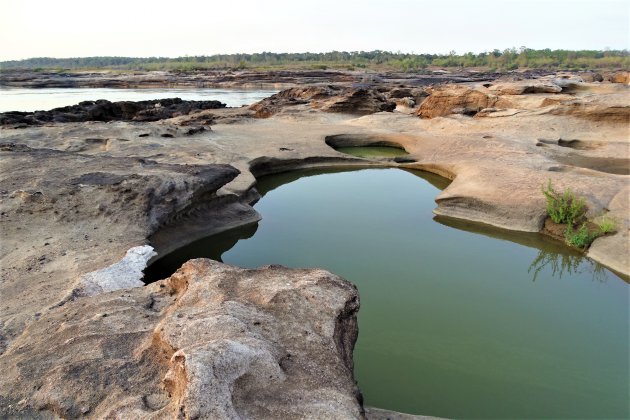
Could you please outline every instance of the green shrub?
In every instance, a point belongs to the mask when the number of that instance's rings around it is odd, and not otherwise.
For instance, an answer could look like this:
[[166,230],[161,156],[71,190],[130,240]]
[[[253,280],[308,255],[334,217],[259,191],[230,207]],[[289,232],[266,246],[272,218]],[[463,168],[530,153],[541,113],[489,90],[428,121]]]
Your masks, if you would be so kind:
[[566,242],[570,245],[578,248],[583,249],[587,248],[600,234],[596,232],[591,233],[588,228],[586,221],[576,231],[572,225],[568,225],[565,231],[565,238]]
[[606,215],[603,215],[602,217],[595,221],[595,222],[599,228],[601,234],[606,234],[614,232],[616,228],[616,220]]
[[547,187],[541,189],[547,200],[547,211],[553,222],[559,224],[566,224],[571,227],[575,224],[580,222],[584,217],[586,213],[586,204],[584,199],[576,196],[569,188],[562,192],[556,191],[553,187],[551,180],[549,180]]

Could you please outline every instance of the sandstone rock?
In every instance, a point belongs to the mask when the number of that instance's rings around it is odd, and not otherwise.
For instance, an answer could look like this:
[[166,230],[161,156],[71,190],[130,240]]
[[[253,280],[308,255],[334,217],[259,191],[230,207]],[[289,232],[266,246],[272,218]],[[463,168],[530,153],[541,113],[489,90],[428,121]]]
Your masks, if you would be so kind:
[[[129,248],[147,243],[147,238],[160,227],[216,199],[215,192],[238,175],[239,171],[228,165],[184,165],[162,164],[144,158],[97,156],[47,149],[33,149],[27,146],[4,143],[0,149],[0,191],[14,191],[16,186],[30,186],[24,194],[0,195],[3,222],[0,261],[3,276],[12,271],[0,284],[3,307],[0,322],[0,335],[9,345],[34,315],[80,294],[90,294],[138,284],[143,266],[151,251],[140,247],[141,253],[124,257]],[[42,255],[42,249],[23,244],[51,242],[45,249],[52,263],[34,267],[28,262]],[[225,208],[218,204],[213,209],[217,218]],[[46,286],[24,287],[25,275],[30,286],[41,284]]]
[[413,108],[416,104],[414,100],[412,98],[406,97],[407,98],[403,98],[395,99],[394,102],[397,106],[397,107],[408,108]]
[[342,90],[332,85],[327,87],[301,87],[286,89],[272,96],[250,106],[249,109],[254,111],[257,118],[266,118],[278,112],[283,108],[290,106],[306,104],[313,99],[321,99],[328,98]]
[[505,95],[516,95],[540,93],[558,93],[562,92],[562,87],[553,82],[535,79],[528,79],[530,80],[525,80],[492,84],[489,88],[490,91],[496,94]]
[[628,273],[630,266],[630,253],[627,248],[630,241],[630,220],[628,220],[628,209],[630,206],[630,185],[626,185],[621,191],[614,196],[607,206],[609,213],[606,215],[616,221],[618,225],[615,230],[619,231],[614,235],[601,237],[595,240],[589,249],[588,255],[596,260],[621,273]]
[[523,111],[517,109],[495,108],[486,108],[479,111],[475,116],[475,118],[480,118],[487,117],[491,118],[506,117],[513,116]]
[[321,110],[328,112],[334,112],[361,115],[366,115],[382,111],[390,112],[395,109],[396,104],[387,100],[384,95],[375,90],[367,89],[353,89],[340,95],[327,100],[321,104]]
[[604,81],[604,78],[601,73],[595,72],[583,72],[585,73],[580,73],[580,77],[584,80],[584,82],[590,83],[595,82],[600,82]]
[[352,352],[357,336],[356,316],[359,306],[358,290],[348,282],[323,270],[295,270],[274,266],[253,270],[240,269],[209,260],[194,260],[187,263],[169,279],[148,286],[101,294],[90,298],[80,298],[52,311],[31,325],[26,335],[0,359],[3,379],[0,389],[0,413],[10,417],[78,417],[88,412],[91,417],[235,419],[242,418],[363,418],[361,396],[352,376]]
[[73,291],[72,296],[93,296],[102,293],[127,288],[143,286],[143,272],[148,262],[153,256],[157,255],[151,246],[146,245],[131,248],[127,252],[124,258],[114,264],[105,268],[84,274],[81,278],[78,285]]
[[615,73],[611,75],[610,80],[613,83],[630,84],[630,72],[626,71],[621,71]]
[[630,123],[630,106],[621,97],[619,101],[609,100],[604,102],[596,99],[576,99],[572,101],[564,101],[552,108],[549,112],[554,115],[568,115],[587,120],[625,124]]
[[[595,240],[588,255],[622,273],[628,275],[628,203],[627,178],[600,164],[628,154],[627,127],[628,86],[610,84],[589,86],[584,95],[536,94],[502,97],[486,89],[452,85],[431,90],[451,89],[451,94],[435,95],[425,113],[477,112],[476,118],[420,119],[397,113],[378,113],[357,118],[312,111],[345,100],[358,88],[321,86],[269,103],[271,113],[291,113],[291,118],[249,119],[255,111],[242,108],[205,110],[159,122],[53,123],[16,130],[0,128],[0,194],[2,233],[0,260],[0,372],[0,417],[164,417],[176,417],[180,406],[187,413],[235,413],[246,417],[356,417],[361,415],[347,363],[349,351],[343,358],[327,331],[310,340],[316,327],[298,339],[304,314],[322,310],[328,314],[346,292],[318,279],[311,290],[297,285],[307,277],[290,269],[241,270],[211,263],[207,271],[187,268],[186,275],[152,285],[63,300],[83,276],[118,263],[130,247],[149,243],[160,253],[196,236],[201,220],[210,231],[258,219],[249,204],[256,199],[255,176],[308,167],[364,165],[358,158],[342,157],[325,140],[340,134],[362,146],[375,140],[395,143],[410,153],[403,167],[430,171],[454,180],[437,199],[436,213],[514,230],[538,231],[545,216],[545,204],[539,188],[550,179],[560,188],[570,188],[585,198],[594,213],[606,211],[619,220],[620,233]],[[397,89],[429,80],[398,75],[386,86],[366,87],[368,102]],[[306,385],[311,399],[285,413],[283,392],[291,387],[298,398]],[[201,126],[217,121],[213,134],[184,136],[180,125]],[[290,283],[285,292],[264,291],[267,273],[275,285]],[[226,84],[236,80],[255,80],[255,74],[224,74]],[[208,400],[208,389],[227,403],[221,409]],[[311,301],[310,291],[321,287],[334,291]],[[292,371],[293,356],[314,351],[322,358],[300,357]],[[370,409],[366,414],[393,417],[393,413]],[[195,285],[183,291],[178,278]],[[176,135],[177,141],[159,136],[166,132]],[[210,341],[205,340],[205,328],[211,329]],[[261,296],[274,296],[263,306]],[[221,382],[208,374],[220,372]]]
[[251,106],[250,109],[256,112],[256,118],[266,118],[277,113],[286,108],[297,105],[304,105],[327,112],[343,113],[361,115],[384,111],[393,111],[396,105],[388,101],[384,95],[375,89],[363,88],[344,88],[330,85],[326,86],[293,88],[282,91]]
[[469,115],[473,115],[485,108],[492,108],[497,102],[498,98],[478,90],[463,85],[448,84],[426,89],[430,95],[420,106],[416,114],[422,118],[431,118],[448,115],[454,113]]
[[559,77],[551,79],[551,82],[562,89],[562,92],[573,92],[582,88],[585,81],[579,76],[572,75],[568,76]]
[[386,94],[389,99],[397,99],[412,98],[416,104],[421,103],[429,94],[425,89],[417,88],[394,88]]

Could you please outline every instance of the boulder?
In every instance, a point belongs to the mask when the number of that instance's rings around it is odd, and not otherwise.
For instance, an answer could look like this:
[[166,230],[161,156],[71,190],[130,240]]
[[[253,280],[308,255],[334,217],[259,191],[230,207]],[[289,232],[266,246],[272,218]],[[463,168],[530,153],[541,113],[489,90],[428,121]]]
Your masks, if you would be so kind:
[[412,98],[417,105],[424,100],[429,94],[424,89],[418,88],[394,88],[387,93],[388,98],[393,100],[397,99]]
[[384,94],[375,89],[369,88],[343,87],[331,85],[327,86],[313,86],[290,88],[280,92],[255,104],[251,105],[249,109],[254,111],[257,118],[266,118],[297,105],[305,105],[310,108],[319,109],[325,112],[344,113],[359,115],[365,115],[383,111],[393,111],[397,105],[393,102],[388,101]]
[[446,84],[426,89],[429,94],[428,98],[424,100],[417,111],[417,115],[422,118],[431,118],[448,115],[455,113],[469,115],[474,115],[481,110],[485,108],[492,108],[496,103],[498,98],[481,91],[462,85],[450,84]]
[[395,109],[396,104],[387,100],[383,94],[373,89],[349,89],[341,95],[335,96],[325,101],[321,105],[321,109],[326,112],[345,113],[359,115],[366,115],[378,112],[390,112]]
[[611,82],[616,83],[626,84],[630,84],[630,72],[626,71],[620,71],[611,75],[611,79],[610,77]]
[[495,94],[504,95],[517,95],[537,93],[559,93],[562,91],[562,87],[552,81],[548,81],[536,79],[530,79],[526,80],[513,81],[505,82],[501,82],[490,85],[488,89]]
[[586,73],[581,73],[580,76],[583,80],[583,81],[588,83],[597,82],[603,82],[604,78],[601,73],[595,72],[584,72]]
[[210,260],[191,260],[168,279],[150,285],[80,298],[54,309],[35,321],[0,360],[3,377],[0,387],[1,417],[51,417],[74,418],[87,415],[96,418],[195,418],[218,419],[254,418],[363,418],[362,398],[352,374],[352,352],[358,333],[356,316],[360,304],[356,287],[339,277],[319,269],[290,269],[278,266],[269,266],[254,270],[241,269]]

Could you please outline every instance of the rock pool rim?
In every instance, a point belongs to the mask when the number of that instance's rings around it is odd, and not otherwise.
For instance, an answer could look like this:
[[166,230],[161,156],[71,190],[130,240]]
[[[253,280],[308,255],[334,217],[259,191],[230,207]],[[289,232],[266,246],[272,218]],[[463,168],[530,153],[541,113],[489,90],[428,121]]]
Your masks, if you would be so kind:
[[355,134],[337,134],[335,135],[329,135],[325,137],[325,143],[332,148],[336,150],[340,148],[361,147],[385,147],[399,149],[409,154],[403,145],[394,139],[387,135],[381,136],[377,135]]
[[[313,182],[304,178],[300,178],[302,176],[309,175],[314,175],[314,171],[312,170],[306,174],[302,172],[294,172],[289,175],[280,177],[278,178],[285,181],[281,183],[285,185],[281,188],[277,188],[277,194],[270,192],[265,200],[261,200],[261,206],[256,209],[262,213],[266,220],[269,215],[269,220],[271,221],[275,220],[275,222],[267,223],[265,229],[265,224],[261,224],[262,228],[262,232],[256,233],[263,233],[266,229],[268,233],[282,231],[281,225],[285,217],[289,217],[286,222],[290,225],[292,219],[290,215],[291,210],[299,210],[298,215],[301,214],[308,216],[306,218],[298,216],[299,220],[299,225],[308,226],[310,217],[309,218],[310,211],[303,213],[304,207],[298,204],[299,202],[306,203],[306,209],[315,209],[312,214],[314,222],[313,226],[317,226],[316,231],[321,231],[321,227],[325,227],[327,224],[321,224],[317,222],[318,219],[317,214],[323,214],[317,209],[318,203],[326,203],[319,209],[329,209],[333,206],[335,202],[340,202],[340,215],[344,214],[346,218],[348,214],[352,215],[352,203],[374,203],[383,202],[379,199],[378,201],[372,200],[364,201],[360,197],[367,198],[372,195],[376,196],[380,195],[376,191],[381,190],[383,186],[386,189],[392,190],[387,186],[393,186],[398,184],[390,182],[392,178],[387,178],[388,174],[383,172],[389,172],[393,177],[395,173],[399,174],[394,179],[406,179],[410,182],[405,182],[404,185],[411,186],[410,190],[405,189],[400,191],[406,191],[405,196],[416,195],[409,192],[414,190],[414,185],[422,184],[426,187],[430,186],[410,174],[404,173],[407,171],[393,171],[389,169],[386,171],[381,171],[373,168],[371,171],[359,171],[362,172],[371,173],[368,178],[362,178],[362,173],[345,174],[349,176],[339,176],[339,182],[335,181],[337,173],[332,176],[322,176],[318,177],[314,176],[310,178],[322,178],[320,179],[328,178],[328,181],[319,181],[319,185],[323,187],[321,188],[314,187],[318,184],[318,181]],[[259,241],[259,244],[262,244],[262,248],[258,247],[262,251],[263,258],[253,258],[256,260],[255,265],[250,265],[247,263],[242,264],[229,257],[229,253],[220,258],[229,264],[237,266],[250,268],[263,266],[271,262],[279,262],[282,264],[289,264],[290,267],[292,263],[287,263],[284,259],[268,258],[266,252],[264,250],[266,246],[275,246],[268,243],[270,245],[264,245],[264,241]],[[424,194],[418,197],[423,200],[414,200],[414,202],[418,202],[421,206],[404,206],[409,211],[417,213],[417,209],[422,209],[422,218],[424,221],[421,226],[425,223],[436,225],[430,220],[431,214],[431,208],[433,204],[430,202],[430,198],[435,194],[435,190],[433,187],[433,194]],[[274,207],[278,209],[286,209],[283,211],[281,210],[280,213],[275,213],[267,212],[266,209],[273,208],[274,206],[270,207],[266,207],[265,202],[268,203],[273,202],[275,197],[288,196],[285,194],[289,191],[292,191],[296,194],[292,197],[298,197],[296,203],[296,207],[291,206],[288,201],[282,201]],[[354,179],[357,186],[361,187],[357,190],[344,188],[336,191],[341,191],[341,194],[337,193],[328,194],[326,191],[330,189],[335,190],[335,185],[345,185],[345,182],[341,179]],[[435,414],[442,414],[438,411],[424,411],[421,409],[416,410],[416,411],[405,408],[394,406],[389,406],[381,401],[377,402],[372,402],[373,405],[390,408],[391,409],[397,409],[403,412]],[[356,278],[355,282],[359,285],[359,289],[362,290],[360,281],[362,277],[354,277],[342,271],[337,271],[332,267],[324,265],[325,269],[329,270],[332,272],[343,273],[342,276],[350,276],[344,278],[352,279]],[[294,265],[294,267],[316,267],[314,266],[322,267],[322,265],[317,265],[317,258],[308,258],[310,262]],[[538,287],[531,287],[540,290],[540,287],[545,287],[550,285],[544,281],[540,284],[535,278],[531,281],[531,277],[526,274],[524,275],[529,278],[530,281],[526,278],[524,283],[525,285],[536,282]],[[387,205],[382,209],[389,213],[398,205],[396,200],[389,200]],[[358,198],[360,200],[357,201],[350,199],[348,204],[343,200],[343,196],[348,194],[349,191],[356,191],[356,194],[349,194]],[[528,234],[523,234],[521,239],[525,240],[530,239],[535,240],[536,236],[541,237],[533,232]],[[571,256],[569,258],[573,261],[577,261],[582,260],[581,255],[574,252],[570,252]],[[369,213],[377,215],[381,210],[376,206],[372,205]],[[287,178],[299,178],[299,182],[294,182],[294,186],[290,187],[289,186],[290,180],[287,183]],[[299,239],[305,233],[298,233],[297,236],[290,234],[284,238]],[[196,246],[200,250],[206,245],[210,245],[210,248],[212,248],[211,240]],[[305,248],[298,246],[299,250],[298,253],[302,253],[311,249],[307,243]],[[503,241],[494,240],[495,245],[492,247],[504,247],[499,243]],[[307,197],[311,195],[314,195],[322,198],[318,199],[312,200]],[[524,244],[519,241],[514,241],[512,234],[506,239],[510,239],[514,242]],[[557,284],[565,283],[564,287],[569,286],[569,283],[563,282],[552,282]],[[539,279],[547,280],[549,276],[540,276]],[[349,209],[351,213],[345,212],[341,213],[343,209]],[[386,197],[394,197],[399,195],[397,194],[391,195],[387,194]],[[291,248],[287,248],[288,254],[292,254]],[[390,181],[379,181],[379,179],[383,179],[384,177]],[[553,248],[560,248],[565,249],[564,247],[558,245]],[[558,251],[562,256],[566,253],[563,251]],[[529,262],[525,262],[524,268],[526,269]],[[340,256],[341,260],[347,259],[345,256]],[[327,211],[323,211],[325,221],[326,215]],[[357,246],[361,247],[361,242],[357,242]],[[587,271],[581,270],[589,275],[590,270]],[[402,266],[398,264],[394,264],[393,267]],[[321,196],[315,192],[320,190]],[[334,230],[330,232],[342,232],[342,230],[338,231]],[[335,255],[339,255],[338,251],[334,251]],[[342,204],[338,199],[342,199],[344,204]],[[404,199],[399,202],[404,205]],[[302,231],[297,229],[293,232],[300,232]],[[414,237],[421,237],[422,235],[414,235]],[[378,261],[378,258],[371,260],[374,261]],[[361,378],[358,383],[363,383]],[[310,191],[311,187],[315,188],[314,190]],[[374,191],[374,194],[370,194],[370,191]],[[450,234],[444,237],[450,238]],[[313,249],[314,255],[319,255],[314,251]],[[355,255],[355,252],[347,255]],[[338,218],[338,220],[345,220],[342,218]],[[358,226],[365,226],[365,224],[361,224]],[[308,229],[303,232],[312,231]],[[433,232],[433,230],[428,230],[427,232]],[[264,192],[263,187],[260,192]],[[287,232],[292,232],[290,228]],[[369,304],[365,307],[369,309]],[[440,218],[442,222],[445,219]],[[535,251],[532,257],[537,253]],[[249,255],[257,255],[255,253],[251,254]],[[285,186],[289,188],[285,190]],[[490,237],[492,235],[484,235]],[[271,237],[267,236],[267,240]],[[217,242],[221,241],[217,238]],[[246,243],[249,241],[244,241],[242,242]],[[543,245],[542,249],[546,249]],[[578,254],[574,258],[574,254]],[[592,280],[596,280],[594,276]],[[351,229],[346,232],[351,232]],[[514,246],[514,243],[509,246]],[[342,247],[341,252],[344,252]],[[401,182],[401,189],[403,184]],[[420,250],[422,247],[416,249]],[[190,258],[197,258],[195,256]],[[370,220],[369,218],[364,220]],[[456,231],[454,229],[450,231]],[[399,233],[399,230],[395,231]],[[486,241],[491,238],[487,238]],[[429,242],[433,242],[430,239]],[[415,271],[418,273],[421,271]],[[568,271],[566,274],[570,274]],[[271,225],[271,230],[269,229]],[[548,266],[546,270],[550,267]],[[504,245],[508,246],[508,244]],[[528,274],[529,270],[527,270]],[[369,337],[368,333],[367,337]]]
[[[254,197],[246,203],[253,208],[256,203],[269,192],[279,187],[293,182],[305,177],[337,173],[354,172],[370,169],[398,169],[406,172],[419,174],[422,179],[442,191],[448,187],[455,177],[451,173],[442,171],[429,165],[426,169],[417,167],[417,165],[404,165],[393,162],[388,164],[375,159],[363,158],[353,158],[359,161],[355,164],[352,160],[339,162],[335,160],[318,162],[314,164],[292,162],[285,166],[279,165],[276,171],[270,170],[264,164],[265,170],[257,170],[257,164],[251,164],[251,172],[255,174],[256,182],[247,192],[246,196]],[[465,219],[434,213],[432,220],[455,229],[468,231],[515,243],[524,244],[523,237],[536,235],[543,240],[561,244],[567,251],[579,256],[590,260],[614,274],[625,282],[630,284],[630,276],[589,257],[585,251],[569,246],[564,242],[546,233],[543,226],[538,232],[524,232],[505,228],[478,221]],[[192,239],[161,255],[158,248],[158,254],[149,261],[144,271],[150,273],[153,265],[176,251],[204,238],[212,238],[213,236],[234,234],[245,229],[253,229],[250,236],[254,235],[261,218],[257,220],[247,220],[240,224],[217,230],[208,235]],[[268,181],[279,175],[289,175],[291,180],[282,182],[269,184],[270,188],[258,191],[261,179]],[[157,277],[153,275],[142,277],[145,285],[170,277],[176,270],[164,275]]]

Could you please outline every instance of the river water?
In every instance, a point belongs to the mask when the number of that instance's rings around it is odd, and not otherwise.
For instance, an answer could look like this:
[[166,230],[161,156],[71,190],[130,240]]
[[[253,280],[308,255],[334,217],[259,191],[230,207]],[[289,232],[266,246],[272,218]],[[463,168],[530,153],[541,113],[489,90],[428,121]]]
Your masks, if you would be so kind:
[[36,89],[0,87],[0,112],[15,111],[26,111],[49,110],[54,108],[77,104],[81,101],[103,99],[111,101],[135,101],[170,98],[178,97],[185,100],[217,100],[225,104],[229,107],[238,107],[251,104],[277,93],[277,90],[189,88],[131,89],[97,88],[52,88]]
[[263,177],[257,186],[264,197],[254,206],[263,218],[259,224],[201,240],[162,259],[147,269],[147,277],[163,278],[191,257],[209,257],[247,268],[275,263],[293,267],[323,267],[357,284],[361,299],[358,342],[354,352],[356,377],[368,405],[410,413],[456,418],[628,418],[629,284],[610,271],[562,245],[535,234],[513,233],[433,216],[434,198],[446,184],[442,178],[423,173],[386,168],[339,172],[304,171]]

